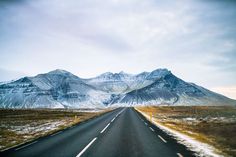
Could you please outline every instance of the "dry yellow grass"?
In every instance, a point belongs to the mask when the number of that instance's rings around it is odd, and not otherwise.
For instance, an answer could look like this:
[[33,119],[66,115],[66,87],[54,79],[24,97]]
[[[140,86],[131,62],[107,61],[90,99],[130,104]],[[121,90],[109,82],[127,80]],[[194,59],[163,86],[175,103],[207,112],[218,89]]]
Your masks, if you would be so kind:
[[170,128],[176,130],[194,138],[198,140],[209,144],[214,146],[225,154],[229,156],[236,156],[236,107],[216,106],[196,106],[192,107],[186,106],[177,106],[173,107],[167,106],[161,106],[155,107],[151,106],[149,107],[138,107],[137,109],[148,114],[153,114],[157,122]]
[[43,136],[50,134],[83,121],[102,114],[111,110],[109,110],[98,112],[81,112],[69,110],[41,110],[43,109],[37,110],[9,110],[1,109],[0,112],[0,151],[5,149],[19,144],[24,143]]

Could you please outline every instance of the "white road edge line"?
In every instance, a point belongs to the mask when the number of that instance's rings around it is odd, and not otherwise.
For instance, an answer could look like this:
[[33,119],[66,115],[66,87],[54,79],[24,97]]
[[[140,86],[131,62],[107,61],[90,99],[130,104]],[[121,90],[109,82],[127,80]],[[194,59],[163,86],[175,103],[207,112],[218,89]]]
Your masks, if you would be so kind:
[[17,150],[24,148],[33,144],[39,141],[35,141],[33,142],[28,144],[21,147],[14,149]]
[[179,157],[183,157],[183,155],[179,153],[177,153],[177,156]]
[[54,136],[62,132],[63,131],[60,131],[51,135],[49,136]]
[[97,138],[96,136],[83,150],[75,157],[80,157],[93,143]]
[[145,125],[147,125],[146,121],[145,123],[144,121]]
[[112,122],[117,118],[115,117],[110,121]]
[[111,123],[107,124],[107,126],[99,133],[102,133],[107,129],[110,124]]
[[165,143],[167,143],[167,141],[159,135],[157,136]]
[[150,127],[148,128],[152,129],[150,130],[154,132],[154,129]]

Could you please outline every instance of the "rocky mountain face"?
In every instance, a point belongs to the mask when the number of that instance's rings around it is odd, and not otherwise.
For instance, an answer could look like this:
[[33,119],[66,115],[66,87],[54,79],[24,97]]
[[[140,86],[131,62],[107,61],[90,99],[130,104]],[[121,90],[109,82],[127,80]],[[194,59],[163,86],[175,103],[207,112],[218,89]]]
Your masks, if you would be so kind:
[[3,108],[65,108],[72,107],[70,108],[86,107],[84,108],[91,107],[104,107],[103,102],[110,97],[108,94],[97,90],[92,86],[85,83],[78,77],[68,72],[61,70],[56,70],[45,74],[40,74],[34,77],[25,77],[13,82],[5,84],[0,85],[0,106]]
[[123,72],[117,73],[112,73],[108,72],[100,75],[94,78],[87,79],[83,79],[63,70],[57,70],[44,74],[40,74],[34,77],[25,77],[16,81],[0,84],[0,107],[3,108],[96,108],[110,106],[125,106],[148,105],[158,105],[162,104],[171,105],[236,105],[236,101],[219,94],[210,91],[202,87],[196,85],[192,83],[188,83],[180,79],[174,75],[167,69],[158,69],[151,72],[143,72],[136,75],[128,74]]

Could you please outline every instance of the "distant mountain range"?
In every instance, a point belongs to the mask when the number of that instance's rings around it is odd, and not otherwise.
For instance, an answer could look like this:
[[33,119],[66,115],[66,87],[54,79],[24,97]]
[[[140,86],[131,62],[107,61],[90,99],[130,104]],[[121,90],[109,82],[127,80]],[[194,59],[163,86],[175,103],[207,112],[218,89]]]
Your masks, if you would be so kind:
[[204,88],[184,81],[174,75],[168,69],[158,69],[151,72],[143,72],[136,75],[128,74],[123,72],[115,73],[108,72],[100,75],[94,78],[84,79],[78,77],[69,72],[62,70],[55,70],[45,74],[40,74],[34,77],[24,77],[15,81],[0,84],[0,108],[98,108],[110,106],[126,106],[149,105],[161,105],[159,104],[169,105],[236,105],[236,101],[219,94],[215,93]]

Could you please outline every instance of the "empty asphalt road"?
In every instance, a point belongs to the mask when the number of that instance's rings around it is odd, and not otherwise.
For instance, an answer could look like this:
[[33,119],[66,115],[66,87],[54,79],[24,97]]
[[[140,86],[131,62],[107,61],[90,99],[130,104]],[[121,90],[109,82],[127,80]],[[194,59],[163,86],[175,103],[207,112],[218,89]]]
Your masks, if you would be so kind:
[[111,112],[64,130],[48,136],[38,139],[34,141],[0,153],[0,157],[73,157],[189,157],[193,156],[193,152],[187,150],[185,146],[179,144],[173,139],[155,126],[150,123],[140,114],[132,108],[120,108]]

